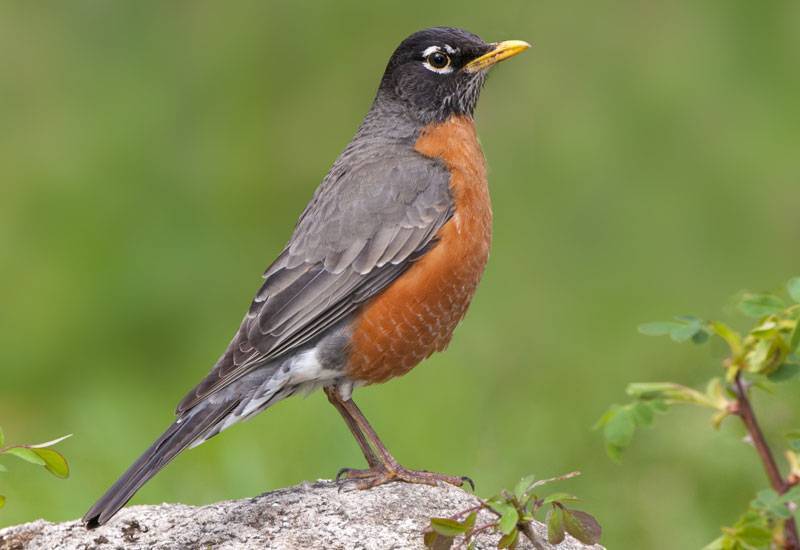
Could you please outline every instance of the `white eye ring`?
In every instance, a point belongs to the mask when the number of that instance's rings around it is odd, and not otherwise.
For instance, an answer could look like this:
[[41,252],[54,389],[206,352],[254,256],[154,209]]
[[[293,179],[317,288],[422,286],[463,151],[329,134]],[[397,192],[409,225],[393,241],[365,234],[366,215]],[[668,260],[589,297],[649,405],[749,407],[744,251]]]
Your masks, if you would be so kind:
[[[423,51],[422,55],[424,59],[423,66],[430,71],[440,74],[448,74],[453,72],[453,69],[450,56],[443,52],[439,46],[430,46]],[[446,65],[439,67],[432,65],[429,59],[432,55],[438,53],[439,53],[445,56],[447,62]],[[446,50],[451,53],[456,52],[452,47],[445,45]]]

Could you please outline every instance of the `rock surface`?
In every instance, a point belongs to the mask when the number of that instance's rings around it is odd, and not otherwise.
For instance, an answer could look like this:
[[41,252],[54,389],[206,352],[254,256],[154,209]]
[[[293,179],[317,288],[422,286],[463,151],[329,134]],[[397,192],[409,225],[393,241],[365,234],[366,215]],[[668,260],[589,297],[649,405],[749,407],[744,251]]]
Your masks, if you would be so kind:
[[[259,549],[390,550],[423,549],[422,534],[431,517],[448,516],[475,505],[476,501],[472,495],[453,487],[437,487],[392,483],[368,491],[340,490],[340,485],[332,482],[320,481],[271,492],[249,499],[226,501],[199,507],[177,504],[127,507],[106,525],[89,532],[77,521],[55,524],[41,520],[0,530],[0,550],[70,549],[81,550],[153,549]],[[543,543],[542,548],[564,550],[603,549],[599,546],[585,546],[569,537],[556,547]],[[498,535],[485,535],[478,540],[477,549],[496,548]],[[534,528],[544,541],[547,529],[538,523]],[[519,549],[534,548],[524,538]],[[486,517],[478,518],[478,525],[490,517],[485,511]]]

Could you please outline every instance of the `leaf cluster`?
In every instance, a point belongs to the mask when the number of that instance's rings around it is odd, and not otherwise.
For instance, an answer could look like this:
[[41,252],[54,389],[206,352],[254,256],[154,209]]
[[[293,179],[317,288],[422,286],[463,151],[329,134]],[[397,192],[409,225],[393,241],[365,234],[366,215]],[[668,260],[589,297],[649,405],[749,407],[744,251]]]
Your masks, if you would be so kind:
[[[602,428],[608,456],[618,462],[623,452],[631,443],[637,428],[649,427],[653,424],[654,413],[666,412],[670,406],[677,404],[692,404],[713,410],[712,424],[716,429],[726,417],[737,412],[735,391],[731,383],[738,374],[745,376],[749,385],[770,391],[771,385],[794,380],[800,372],[800,278],[796,276],[787,285],[788,296],[795,303],[789,303],[777,295],[746,292],[740,295],[736,308],[742,313],[758,320],[748,333],[742,334],[721,321],[705,320],[692,316],[680,316],[671,321],[642,324],[638,329],[643,335],[667,335],[674,341],[702,344],[713,338],[722,342],[727,348],[724,376],[711,378],[702,391],[672,382],[634,383],[628,385],[626,393],[635,400],[625,405],[613,404],[595,424],[595,429]],[[792,438],[798,448],[792,450],[800,452],[800,431]]]
[[[775,294],[744,292],[739,295],[736,308],[741,313],[755,320],[749,331],[742,333],[723,322],[688,316],[676,317],[673,321],[650,323],[639,326],[641,334],[657,336],[666,335],[675,341],[702,344],[712,339],[722,343],[727,350],[723,364],[723,375],[711,378],[702,391],[672,382],[638,383],[629,384],[626,391],[634,400],[626,405],[613,404],[598,420],[594,429],[602,429],[608,455],[618,462],[623,452],[631,443],[637,429],[651,426],[656,413],[666,412],[674,404],[692,404],[713,410],[712,425],[716,429],[727,416],[738,415],[744,419],[744,412],[754,415],[749,400],[750,388],[758,388],[771,392],[774,385],[796,379],[800,373],[800,277],[795,277],[786,284],[787,300]],[[800,499],[800,429],[786,434],[787,447],[785,454],[790,473],[782,482],[781,493],[771,488],[761,491],[734,525],[722,528],[722,535],[704,550],[751,550],[775,547],[784,548],[788,532],[794,529],[791,519]]]
[[[424,533],[424,542],[427,548],[433,550],[450,550],[460,536],[460,546],[470,550],[474,548],[477,535],[484,532],[495,532],[500,534],[497,549],[516,548],[521,533],[537,546],[539,540],[530,523],[545,510],[549,542],[554,545],[563,541],[567,533],[585,544],[596,544],[601,537],[601,527],[593,516],[585,512],[569,508],[563,503],[579,500],[575,496],[561,491],[544,496],[540,494],[540,488],[550,483],[576,477],[580,472],[573,472],[565,475],[537,481],[534,476],[527,476],[518,481],[512,493],[506,490],[486,500],[478,499],[479,504],[448,518],[432,518],[429,526]],[[492,520],[480,525],[476,525],[481,510],[489,511]]]
[[[21,444],[5,446],[5,438],[2,430],[0,427],[0,456],[12,456],[24,461],[43,467],[53,475],[60,478],[67,478],[69,475],[69,467],[67,462],[63,455],[51,447],[70,437],[71,434],[49,441],[38,444]],[[0,494],[0,507],[4,506],[6,498]],[[6,472],[7,468],[0,463],[0,472]]]
[[800,487],[795,486],[782,495],[772,489],[765,489],[759,492],[746,511],[737,521],[734,525],[722,528],[722,535],[706,546],[703,550],[757,550],[773,546],[784,547],[783,533],[786,520],[792,517],[791,509],[796,509],[800,498]]

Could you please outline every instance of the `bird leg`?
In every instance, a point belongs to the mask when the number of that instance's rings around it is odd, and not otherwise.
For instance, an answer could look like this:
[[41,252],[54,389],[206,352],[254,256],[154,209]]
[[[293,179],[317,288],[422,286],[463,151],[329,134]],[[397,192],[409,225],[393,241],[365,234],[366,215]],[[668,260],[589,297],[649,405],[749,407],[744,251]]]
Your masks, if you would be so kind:
[[[348,413],[343,404],[344,402],[340,397],[335,387],[326,387],[323,389],[329,401],[339,412],[359,445],[370,468],[377,467],[380,463],[369,444],[364,435],[355,421]],[[337,476],[338,479],[344,470],[341,470]]]
[[335,389],[326,388],[325,392],[330,402],[335,406],[342,416],[358,442],[369,465],[368,469],[357,469],[343,468],[337,475],[337,480],[342,479],[355,482],[357,489],[369,489],[393,481],[402,481],[421,484],[434,485],[441,481],[460,487],[467,481],[474,487],[472,480],[466,477],[461,477],[425,471],[416,471],[407,469],[398,463],[385,446],[353,400],[343,400]]

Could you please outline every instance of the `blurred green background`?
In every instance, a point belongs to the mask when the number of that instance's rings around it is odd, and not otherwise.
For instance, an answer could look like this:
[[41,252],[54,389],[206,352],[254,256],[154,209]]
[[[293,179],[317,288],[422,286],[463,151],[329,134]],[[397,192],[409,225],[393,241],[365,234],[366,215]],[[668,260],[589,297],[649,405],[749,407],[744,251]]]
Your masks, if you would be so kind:
[[[800,3],[793,1],[556,2],[550,1],[361,3],[355,2],[18,2],[0,3],[0,423],[10,441],[29,442],[76,434],[58,447],[69,457],[74,474],[63,482],[34,467],[8,460],[0,486],[8,501],[0,526],[44,517],[54,521],[77,518],[170,422],[174,404],[202,377],[225,347],[260,281],[259,275],[287,240],[296,217],[368,108],[388,57],[401,38],[420,28],[440,24],[466,27],[487,39],[525,39],[535,48],[497,69],[486,85],[476,119],[489,164],[496,222],[493,253],[481,290],[446,354],[436,355],[403,379],[357,392],[357,399],[397,457],[408,466],[472,475],[485,496],[531,472],[546,477],[579,468],[584,475],[561,486],[586,498],[583,507],[599,516],[608,548],[694,549],[713,539],[766,483],[753,450],[742,444],[736,421],[712,433],[705,411],[686,409],[658,419],[656,430],[642,432],[620,466],[605,458],[601,436],[589,428],[611,402],[623,402],[626,382],[673,379],[694,385],[718,369],[708,350],[637,335],[636,324],[687,312],[716,317],[739,288],[774,289],[800,270],[800,221]],[[140,491],[133,503],[176,501],[197,504],[251,495],[363,464],[357,446],[322,394],[289,401],[183,455]],[[771,437],[798,424],[797,386],[788,386],[782,404],[762,410]]]

